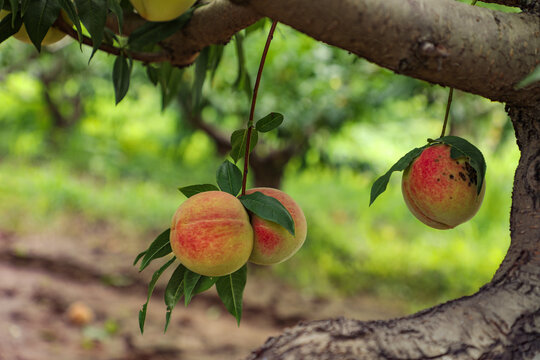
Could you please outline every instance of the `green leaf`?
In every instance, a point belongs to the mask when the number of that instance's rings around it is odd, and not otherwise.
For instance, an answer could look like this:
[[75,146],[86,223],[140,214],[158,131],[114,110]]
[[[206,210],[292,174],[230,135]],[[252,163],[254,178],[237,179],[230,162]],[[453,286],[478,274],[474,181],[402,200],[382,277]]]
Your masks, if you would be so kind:
[[450,155],[452,159],[456,159],[466,157],[476,172],[478,178],[477,181],[477,193],[479,194],[482,188],[483,183],[487,167],[485,160],[481,151],[476,147],[465,139],[455,136],[446,136],[435,140],[435,142],[440,142],[445,144],[451,146],[451,151]]
[[187,269],[184,274],[184,294],[185,306],[187,307],[191,300],[194,294],[194,290],[198,283],[202,275],[193,272],[188,269]]
[[4,0],[0,0],[0,10],[3,9],[4,5]]
[[[19,11],[19,1],[17,0],[9,0],[11,11],[13,15],[12,22],[12,27],[15,27],[15,20]],[[23,16],[21,15],[20,17],[22,18]]]
[[170,229],[168,229],[163,232],[152,242],[143,258],[142,262],[138,271],[142,271],[155,259],[163,257],[171,253],[172,249],[170,243]]
[[13,15],[14,14],[10,13],[0,21],[0,43],[4,42],[7,39],[19,31],[19,30],[22,25],[22,20],[20,17],[16,16],[15,26],[13,28],[12,25],[12,19]]
[[294,236],[295,234],[295,225],[291,215],[287,209],[276,199],[257,191],[251,194],[242,196],[238,199],[243,203],[244,207],[256,215],[262,218],[276,223],[282,226],[290,233]]
[[211,48],[207,47],[202,50],[197,59],[195,65],[195,76],[192,89],[193,97],[193,108],[196,112],[200,110],[200,106],[202,102],[202,91],[206,77],[207,72],[209,65],[209,57],[210,49]]
[[179,17],[171,21],[163,22],[146,22],[140,27],[133,31],[129,36],[128,43],[131,49],[141,49],[147,46],[156,44],[161,41],[169,37],[177,32],[187,25],[193,14],[194,8],[191,8]]
[[123,18],[123,10],[122,8],[119,0],[107,0],[107,6],[110,11],[116,16],[118,23],[118,30],[119,34],[122,34],[123,24],[124,19]]
[[406,169],[414,159],[418,157],[427,146],[427,145],[420,148],[416,148],[410,151],[400,159],[383,175],[378,178],[371,187],[370,205],[374,202],[377,197],[386,190],[389,180],[391,176],[394,171],[402,171]]
[[157,75],[158,81],[160,85],[162,98],[162,111],[167,107],[177,94],[182,83],[183,70],[173,66],[168,62],[163,62],[157,70]]
[[159,82],[159,78],[158,69],[151,64],[147,64],[145,65],[146,69],[146,73],[148,78],[155,87]]
[[117,104],[124,98],[127,93],[129,89],[132,66],[132,60],[127,58],[122,55],[118,55],[114,63],[113,72],[112,76],[115,93],[115,99]]
[[201,276],[193,292],[194,295],[201,293],[211,288],[217,281],[219,277],[213,277]]
[[283,123],[284,117],[282,114],[273,112],[256,122],[256,130],[260,132],[268,132],[278,127]]
[[164,298],[165,304],[167,305],[166,322],[164,332],[166,332],[170,321],[170,317],[174,308],[184,293],[184,274],[187,269],[184,265],[180,264],[171,276],[166,288]]
[[517,90],[525,87],[538,81],[540,81],[540,65],[538,65],[533,72],[528,75],[522,80],[521,80],[517,86]]
[[57,0],[34,0],[31,6],[28,7],[23,17],[23,21],[27,32],[30,39],[38,51],[41,51],[41,43],[47,33],[58,17],[61,8]]
[[[231,136],[231,149],[230,156],[236,164],[240,158],[244,157],[247,140],[248,129],[241,129],[233,132]],[[256,145],[258,141],[258,131],[251,131],[250,153]]]
[[234,39],[235,37],[235,46],[238,62],[238,74],[234,84],[236,88],[244,91],[248,99],[251,100],[252,94],[251,81],[247,70],[245,64],[245,57],[243,44],[244,36],[240,33],[236,33]]
[[223,45],[211,45],[210,48],[209,60],[209,64],[208,67],[211,72],[211,80],[212,82],[214,78],[222,58],[225,46]]
[[233,315],[236,319],[239,326],[240,324],[242,313],[242,301],[243,293],[247,279],[247,265],[244,266],[232,274],[220,277],[219,278],[216,283],[216,288],[219,296],[229,313]]
[[66,13],[71,21],[75,26],[77,30],[79,43],[82,44],[82,29],[79,16],[75,7],[72,1],[70,0],[59,0],[59,2],[62,8]]
[[142,307],[139,313],[139,326],[142,335],[144,331],[144,327],[146,316],[147,307],[153,292],[156,284],[158,280],[162,274],[175,260],[175,258],[172,258],[154,273],[148,287],[148,291],[146,303]]
[[238,167],[227,160],[225,160],[222,164],[217,171],[217,182],[221,190],[235,196],[238,194],[242,187],[242,173]]
[[146,250],[142,252],[137,255],[133,263],[134,266],[138,263],[141,258],[146,254],[147,250]]
[[214,185],[210,184],[202,184],[198,185],[193,185],[179,188],[178,190],[181,192],[188,198],[199,193],[210,191],[216,191],[220,190]]
[[90,34],[93,42],[93,50],[89,60],[90,61],[102,43],[108,10],[107,4],[107,0],[75,0],[76,5],[80,19]]

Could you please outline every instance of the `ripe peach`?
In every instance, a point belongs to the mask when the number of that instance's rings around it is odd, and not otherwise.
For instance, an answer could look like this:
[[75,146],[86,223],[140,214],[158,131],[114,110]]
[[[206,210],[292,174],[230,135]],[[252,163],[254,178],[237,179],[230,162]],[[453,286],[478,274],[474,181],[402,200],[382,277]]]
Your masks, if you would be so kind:
[[[66,35],[65,33],[53,27],[49,29],[41,43],[43,45],[50,45],[55,43],[63,39]],[[32,43],[27,32],[24,23],[19,31],[13,35],[16,39],[25,43],[32,44]],[[0,10],[0,20],[9,14],[9,11],[4,10]],[[65,19],[69,21],[67,15],[62,14]]]
[[173,252],[183,265],[192,271],[207,276],[220,276],[229,274],[237,270],[247,262],[253,247],[253,230],[250,223],[248,214],[239,200],[235,197],[225,192],[217,191],[210,191],[197,194],[189,198],[178,208],[173,217],[171,226],[170,241]]
[[485,180],[479,195],[477,191],[477,173],[465,158],[454,159],[450,158],[450,146],[440,144],[427,147],[419,157],[414,160],[404,172],[402,180],[402,191],[404,199],[410,211],[423,223],[437,229],[450,229],[472,218],[478,210],[483,200],[485,189]]
[[294,200],[287,194],[277,189],[260,187],[248,190],[245,194],[250,194],[258,191],[264,194],[275,198],[290,212],[295,224],[295,236],[288,232],[285,228],[278,224],[261,218],[252,214],[252,223],[255,235],[253,251],[249,260],[254,263],[261,265],[266,265],[277,264],[290,258],[298,251],[305,241],[307,233],[307,224],[306,219],[302,210]]
[[130,0],[134,8],[136,9],[140,16],[150,21],[169,21],[174,19],[181,15],[193,5],[196,0]]

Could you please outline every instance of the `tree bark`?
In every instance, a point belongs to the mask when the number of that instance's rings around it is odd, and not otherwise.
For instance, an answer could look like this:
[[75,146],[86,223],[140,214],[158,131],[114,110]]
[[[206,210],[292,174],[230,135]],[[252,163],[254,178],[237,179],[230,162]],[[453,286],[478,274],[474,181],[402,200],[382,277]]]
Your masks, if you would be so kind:
[[387,321],[376,321],[364,322],[342,318],[303,323],[268,341],[249,356],[248,360],[345,359],[537,359],[540,353],[540,105],[532,107],[510,106],[509,111],[522,155],[515,175],[510,224],[512,241],[506,257],[493,279],[476,294],[446,303],[404,318]]

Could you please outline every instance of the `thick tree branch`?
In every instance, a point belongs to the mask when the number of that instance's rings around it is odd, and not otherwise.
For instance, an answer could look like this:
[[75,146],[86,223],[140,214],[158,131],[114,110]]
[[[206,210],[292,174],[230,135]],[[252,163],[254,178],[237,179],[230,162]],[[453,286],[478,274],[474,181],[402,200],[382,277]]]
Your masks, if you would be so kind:
[[503,13],[469,5],[452,0],[339,0],[320,2],[309,0],[244,0],[242,5],[236,5],[227,0],[213,0],[211,3],[196,10],[190,24],[162,44],[172,64],[185,65],[206,45],[226,43],[234,33],[252,24],[264,15],[282,22],[316,39],[346,50],[384,67],[409,76],[483,96],[492,100],[524,105],[532,105],[540,100],[540,84],[534,84],[525,89],[515,90],[515,85],[531,72],[540,62],[540,17],[530,14]]

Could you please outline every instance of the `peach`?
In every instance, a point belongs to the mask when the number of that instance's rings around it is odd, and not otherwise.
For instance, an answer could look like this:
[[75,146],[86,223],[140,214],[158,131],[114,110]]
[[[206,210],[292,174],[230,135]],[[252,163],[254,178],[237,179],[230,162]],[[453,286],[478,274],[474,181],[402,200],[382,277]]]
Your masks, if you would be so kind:
[[[66,34],[60,30],[53,27],[49,29],[41,43],[43,45],[50,45],[55,43],[59,41],[64,38]],[[23,24],[19,31],[13,35],[16,39],[25,43],[32,44],[32,42],[29,37],[24,24]],[[9,14],[9,11],[4,10],[0,10],[0,20]],[[69,21],[69,18],[63,14],[64,18]]]
[[250,257],[249,261],[261,265],[266,265],[277,264],[290,258],[298,251],[305,241],[307,233],[307,224],[306,219],[302,210],[294,200],[287,194],[277,189],[261,187],[248,190],[245,194],[250,194],[258,191],[268,196],[276,198],[289,212],[294,220],[295,228],[295,234],[294,236],[279,224],[264,219],[252,214],[252,223],[255,235],[253,251]]
[[174,19],[181,15],[193,5],[196,0],[130,0],[134,8],[136,9],[140,16],[150,21],[169,21]]
[[225,192],[217,191],[210,191],[197,194],[189,198],[178,208],[173,217],[171,226],[170,241],[173,252],[182,264],[193,272],[208,276],[221,276],[229,274],[237,270],[247,262],[253,247],[253,231],[246,210],[237,198]]
[[427,147],[419,157],[414,160],[404,172],[402,180],[402,191],[404,199],[410,211],[421,221],[428,226],[438,229],[450,229],[472,218],[478,210],[483,200],[485,189],[485,181],[484,181],[479,195],[477,191],[477,173],[465,158],[452,159],[450,155],[450,146],[439,144]]

